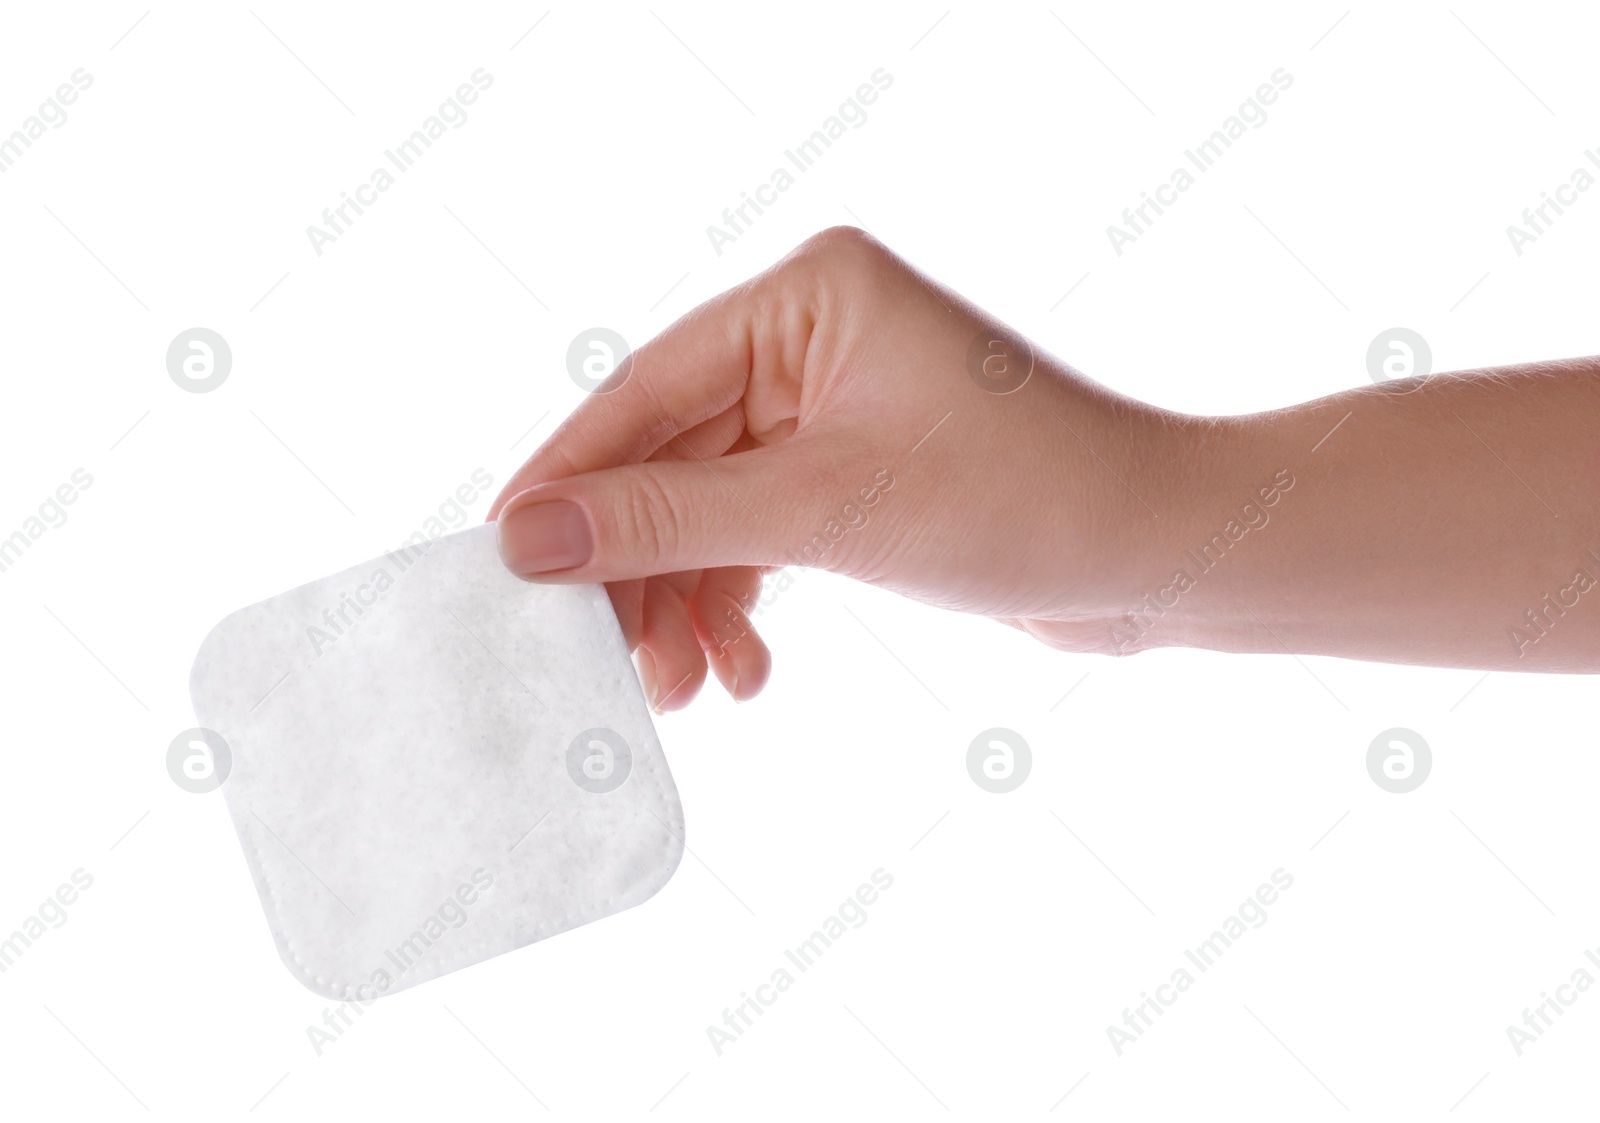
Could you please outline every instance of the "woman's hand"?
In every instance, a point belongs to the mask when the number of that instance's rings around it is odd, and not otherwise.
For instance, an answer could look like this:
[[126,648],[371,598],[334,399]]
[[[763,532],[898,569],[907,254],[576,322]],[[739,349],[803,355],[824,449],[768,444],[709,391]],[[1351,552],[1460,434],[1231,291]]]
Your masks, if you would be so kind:
[[917,271],[860,230],[838,227],[815,236],[767,272],[697,308],[631,355],[510,480],[492,508],[507,566],[531,580],[606,583],[653,706],[678,709],[697,694],[709,665],[737,701],[755,696],[768,678],[772,657],[747,616],[766,570],[792,565],[811,566],[860,579],[943,608],[988,615],[1068,650],[1117,650],[1110,626],[1143,592],[1142,546],[1160,522],[1142,495],[1173,499],[1167,478],[1193,426],[1095,385]]

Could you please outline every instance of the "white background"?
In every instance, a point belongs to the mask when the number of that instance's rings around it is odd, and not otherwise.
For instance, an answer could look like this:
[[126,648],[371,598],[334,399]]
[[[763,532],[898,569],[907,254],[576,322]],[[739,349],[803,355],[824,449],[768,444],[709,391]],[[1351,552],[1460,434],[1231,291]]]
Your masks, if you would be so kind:
[[[327,1007],[280,966],[220,799],[181,792],[164,771],[167,742],[191,724],[186,674],[201,637],[227,611],[381,553],[412,532],[478,467],[500,484],[581,396],[563,367],[574,334],[601,323],[638,342],[825,226],[853,221],[1097,379],[1167,407],[1218,414],[1283,406],[1363,383],[1368,341],[1396,323],[1423,333],[1441,370],[1600,351],[1593,271],[1600,193],[1590,193],[1519,258],[1504,231],[1600,144],[1591,86],[1595,27],[1578,5],[1057,5],[610,5],[339,8],[265,0],[259,5],[8,5],[0,32],[0,132],[14,129],[79,66],[94,84],[0,179],[5,398],[0,425],[0,534],[10,534],[78,467],[94,484],[1,580],[7,765],[0,793],[0,936],[82,867],[95,884],[0,980],[0,1100],[7,1117],[360,1118],[658,1115],[664,1117],[1172,1117],[1201,1109],[1249,1119],[1569,1117],[1592,1096],[1600,996],[1589,992],[1519,1058],[1505,1031],[1600,946],[1592,681],[1173,651],[1118,661],[1053,654],[1006,630],[808,572],[757,617],[777,656],[769,691],[738,708],[718,692],[657,723],[682,793],[693,856],[646,906],[380,1001],[319,1058],[305,1035]],[[1295,77],[1268,117],[1119,258],[1104,231],[1280,66]],[[895,883],[854,929],[719,1058],[705,1031],[878,867]],[[704,231],[879,67],[895,80],[854,129],[720,257]],[[319,258],[304,232],[480,66],[495,82],[454,129]],[[1141,1040],[1116,1055],[1105,1031],[1280,866],[1294,886]],[[168,342],[198,324],[229,340],[235,365],[219,391],[186,394],[164,369]],[[966,775],[967,744],[993,725],[1027,738],[1035,767],[1017,792],[991,796]],[[1433,774],[1408,796],[1381,791],[1363,763],[1375,734],[1413,728],[1433,746]]]

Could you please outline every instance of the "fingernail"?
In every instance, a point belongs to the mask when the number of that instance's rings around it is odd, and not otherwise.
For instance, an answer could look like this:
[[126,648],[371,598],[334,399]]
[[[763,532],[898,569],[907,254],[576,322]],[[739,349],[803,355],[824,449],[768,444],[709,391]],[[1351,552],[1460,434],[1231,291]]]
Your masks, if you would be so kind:
[[640,647],[637,651],[638,670],[641,684],[647,703],[654,712],[660,713],[656,700],[657,686],[657,679],[654,659],[648,649]]
[[571,501],[556,500],[529,504],[502,515],[499,521],[499,545],[502,558],[515,573],[525,576],[567,569],[587,562],[592,554],[593,542],[588,520],[580,507]]

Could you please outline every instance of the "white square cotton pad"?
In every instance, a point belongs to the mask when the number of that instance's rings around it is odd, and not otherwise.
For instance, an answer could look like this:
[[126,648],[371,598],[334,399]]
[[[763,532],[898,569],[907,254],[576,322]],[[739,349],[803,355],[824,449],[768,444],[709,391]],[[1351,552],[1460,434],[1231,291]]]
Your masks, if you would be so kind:
[[507,572],[498,557],[493,524],[402,549],[231,614],[202,643],[190,681],[199,726],[219,736],[227,748],[213,751],[224,795],[282,960],[307,987],[330,998],[370,1000],[642,903],[670,879],[684,850],[681,806],[608,597],[601,586],[530,585]]

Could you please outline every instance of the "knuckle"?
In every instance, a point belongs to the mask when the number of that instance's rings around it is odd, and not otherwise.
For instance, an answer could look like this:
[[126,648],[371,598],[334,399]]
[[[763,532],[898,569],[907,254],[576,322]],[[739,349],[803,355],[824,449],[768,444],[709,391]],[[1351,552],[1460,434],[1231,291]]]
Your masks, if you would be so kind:
[[859,253],[881,253],[884,245],[858,226],[831,226],[824,230],[819,230],[804,242],[801,248],[809,253],[831,256]]
[[900,259],[871,234],[855,226],[833,226],[815,233],[802,243],[774,268],[774,291],[786,304],[804,306],[815,316],[823,315],[830,308],[840,309],[867,297],[874,289],[875,280],[895,271]]
[[622,550],[652,568],[657,568],[665,559],[675,556],[684,539],[684,512],[669,490],[652,475],[641,473],[629,485],[621,503],[617,506],[615,532]]
[[674,436],[691,427],[677,416],[663,389],[656,381],[639,379],[633,392],[640,402],[640,412],[649,415],[641,427],[641,447],[653,450],[665,444]]
[[890,251],[871,234],[855,226],[839,225],[824,229],[808,238],[799,249],[800,255],[832,263],[849,262],[866,264],[881,261]]

